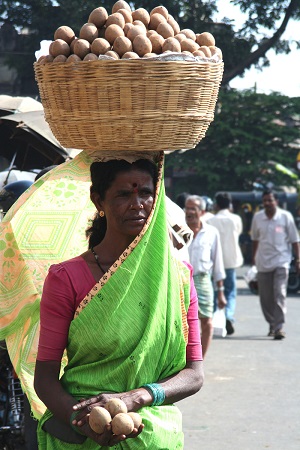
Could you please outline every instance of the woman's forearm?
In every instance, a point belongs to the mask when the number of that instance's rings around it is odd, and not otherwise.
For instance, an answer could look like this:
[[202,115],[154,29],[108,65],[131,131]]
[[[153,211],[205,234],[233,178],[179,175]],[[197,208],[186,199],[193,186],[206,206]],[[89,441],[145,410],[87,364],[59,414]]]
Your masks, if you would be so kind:
[[203,384],[204,379],[203,366],[203,361],[194,361],[192,362],[187,362],[186,367],[175,375],[167,378],[163,380],[159,380],[158,383],[164,388],[166,397],[164,404],[168,404],[176,402],[194,394],[200,390]]
[[73,406],[78,402],[64,390],[59,380],[60,363],[53,361],[44,362],[37,360],[36,364],[34,385],[37,395],[51,412],[60,420],[68,424],[70,424],[71,415],[73,411]]

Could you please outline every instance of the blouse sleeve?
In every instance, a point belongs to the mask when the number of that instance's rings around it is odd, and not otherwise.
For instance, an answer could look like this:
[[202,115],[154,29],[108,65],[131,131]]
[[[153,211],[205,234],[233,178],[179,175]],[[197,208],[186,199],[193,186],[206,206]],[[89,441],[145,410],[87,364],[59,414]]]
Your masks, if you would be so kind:
[[60,361],[67,343],[69,327],[74,315],[76,294],[70,280],[67,272],[61,264],[51,265],[44,284],[41,302],[40,313],[40,333],[37,360],[41,361],[52,360]]
[[193,270],[191,264],[185,263],[190,270],[190,303],[189,308],[187,314],[187,318],[189,329],[188,338],[188,342],[186,350],[186,361],[196,361],[203,360],[201,341],[200,333],[200,329],[198,315],[198,300],[197,293],[195,288],[192,273],[193,275]]

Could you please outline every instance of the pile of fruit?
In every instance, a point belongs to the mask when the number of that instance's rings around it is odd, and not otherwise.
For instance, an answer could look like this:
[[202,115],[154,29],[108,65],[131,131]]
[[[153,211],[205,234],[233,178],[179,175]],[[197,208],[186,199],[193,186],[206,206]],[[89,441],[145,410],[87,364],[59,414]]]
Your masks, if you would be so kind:
[[111,425],[112,434],[118,435],[125,434],[126,436],[133,432],[134,428],[138,430],[142,422],[141,416],[135,412],[127,412],[127,406],[120,398],[113,398],[107,402],[104,407],[99,406],[95,406],[92,410],[89,416],[89,425],[96,433],[101,434],[103,433],[107,425]]
[[49,46],[49,54],[39,57],[38,63],[84,61],[98,60],[103,55],[115,59],[132,59],[152,57],[171,52],[186,54],[203,58],[210,58],[215,55],[222,61],[222,52],[215,44],[214,36],[210,32],[195,33],[190,29],[181,30],[177,22],[164,6],[157,6],[149,13],[143,7],[132,11],[130,5],[124,0],[118,0],[113,7],[110,15],[104,7],[95,8],[90,14],[87,22],[81,27],[78,38],[70,26],[61,26],[54,32],[54,39]]

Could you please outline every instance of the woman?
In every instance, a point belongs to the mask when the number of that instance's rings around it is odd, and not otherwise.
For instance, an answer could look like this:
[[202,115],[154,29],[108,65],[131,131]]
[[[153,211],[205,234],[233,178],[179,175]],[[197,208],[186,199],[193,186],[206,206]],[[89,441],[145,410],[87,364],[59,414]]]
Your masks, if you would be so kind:
[[[35,374],[35,390],[48,409],[39,423],[39,444],[42,449],[66,449],[75,447],[76,437],[68,435],[71,425],[83,449],[115,446],[119,449],[183,449],[180,413],[173,403],[197,392],[202,386],[203,378],[197,314],[197,303],[193,313],[190,305],[190,270],[174,258],[170,249],[165,209],[165,195],[161,183],[162,163],[159,164],[159,175],[155,164],[148,160],[139,160],[132,163],[114,160],[91,164],[91,199],[99,213],[88,233],[90,249],[78,257],[51,267],[45,283],[41,305],[41,330]],[[88,423],[88,415],[93,405],[103,406],[111,397],[121,397],[129,411],[139,411],[144,423],[129,436],[112,434],[110,427],[101,435],[92,431]],[[60,380],[61,361],[65,347],[67,351],[68,363]]]

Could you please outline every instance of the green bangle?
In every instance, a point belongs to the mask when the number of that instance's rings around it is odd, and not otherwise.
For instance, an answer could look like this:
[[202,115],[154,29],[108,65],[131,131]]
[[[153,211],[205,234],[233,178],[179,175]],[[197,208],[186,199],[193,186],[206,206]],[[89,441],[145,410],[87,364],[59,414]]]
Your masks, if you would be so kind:
[[163,387],[159,384],[155,383],[150,383],[142,386],[142,387],[146,389],[152,394],[153,398],[152,406],[159,406],[163,404],[165,400],[165,391]]

